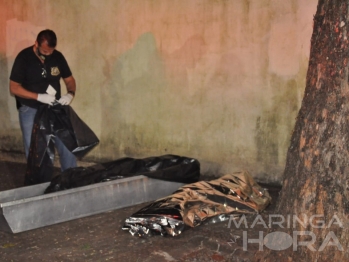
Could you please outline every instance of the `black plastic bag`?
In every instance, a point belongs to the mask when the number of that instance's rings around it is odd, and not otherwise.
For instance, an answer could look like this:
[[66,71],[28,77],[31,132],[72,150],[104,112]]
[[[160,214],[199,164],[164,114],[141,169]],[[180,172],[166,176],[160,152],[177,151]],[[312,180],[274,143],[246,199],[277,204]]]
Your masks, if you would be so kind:
[[52,137],[54,135],[50,120],[48,114],[47,106],[43,106],[38,109],[34,119],[34,123],[32,131],[31,141],[28,158],[24,184],[29,185],[37,184],[50,181],[52,177],[53,171],[53,161],[55,153],[55,149],[54,144]]
[[56,135],[72,153],[80,158],[82,157],[95,146],[99,143],[99,140],[92,130],[81,120],[70,106],[62,106],[58,104],[54,106],[43,105],[39,107],[35,117],[32,133],[30,149],[27,163],[27,167],[25,177],[25,185],[32,185],[51,181],[53,173],[53,161],[55,153],[54,138]]
[[75,112],[71,106],[65,106],[58,105],[49,108],[50,116],[54,122],[53,123],[54,134],[58,137],[71,152],[75,155],[80,158],[82,157],[95,146],[99,143],[99,140],[95,134],[79,117]]
[[53,178],[50,185],[45,191],[45,193],[55,192],[67,189],[79,187],[101,182],[139,175],[144,175],[153,178],[175,182],[190,183],[198,181],[200,177],[200,164],[198,160],[186,157],[174,155],[162,155],[164,156],[150,157],[142,159],[129,158],[129,157],[116,160],[88,167],[83,167],[71,168],[65,171]]

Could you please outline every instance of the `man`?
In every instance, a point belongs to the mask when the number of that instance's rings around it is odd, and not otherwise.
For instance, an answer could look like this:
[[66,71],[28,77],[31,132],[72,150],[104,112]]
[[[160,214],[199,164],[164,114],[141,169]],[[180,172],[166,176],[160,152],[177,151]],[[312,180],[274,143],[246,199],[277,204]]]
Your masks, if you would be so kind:
[[[38,35],[34,45],[24,49],[16,57],[10,76],[10,90],[11,94],[15,95],[17,107],[19,114],[19,120],[22,133],[26,157],[28,159],[32,130],[34,122],[34,118],[38,107],[43,104],[53,105],[57,101],[63,105],[69,105],[75,96],[76,86],[75,80],[71,72],[67,62],[62,54],[55,49],[57,44],[56,34],[51,30],[47,29],[40,32]],[[61,170],[63,171],[72,167],[76,167],[76,158],[64,145],[56,136],[54,142],[60,158]],[[61,96],[60,79],[62,78],[66,86],[67,93]],[[49,86],[54,89],[55,95],[51,92],[46,93]]]

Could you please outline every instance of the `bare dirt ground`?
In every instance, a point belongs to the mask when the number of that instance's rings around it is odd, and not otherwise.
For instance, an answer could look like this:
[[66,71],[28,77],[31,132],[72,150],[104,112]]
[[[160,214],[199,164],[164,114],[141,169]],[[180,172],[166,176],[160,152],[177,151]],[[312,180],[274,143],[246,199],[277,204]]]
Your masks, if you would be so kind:
[[[238,228],[233,224],[227,221],[214,224],[201,225],[187,230],[177,237],[168,237],[156,236],[141,238],[133,236],[122,228],[125,219],[148,203],[129,207],[58,224],[15,234],[0,231],[0,261],[85,261],[194,261],[230,261],[241,262],[254,261],[253,256],[260,246],[255,243],[246,243],[247,239],[259,239],[259,230],[267,233],[267,229],[258,223],[252,229],[251,226]],[[24,177],[25,167],[24,163],[0,160],[0,191],[16,188],[22,186]],[[260,215],[268,222],[268,214],[272,214],[275,208],[275,204],[280,188],[267,186],[273,199],[272,204]],[[257,215],[247,215],[247,224],[252,225]]]

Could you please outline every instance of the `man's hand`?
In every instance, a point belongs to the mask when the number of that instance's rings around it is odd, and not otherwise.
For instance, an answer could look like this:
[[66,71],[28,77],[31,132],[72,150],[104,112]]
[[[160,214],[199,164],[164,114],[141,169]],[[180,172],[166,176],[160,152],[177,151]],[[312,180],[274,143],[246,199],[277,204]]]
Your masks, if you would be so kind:
[[61,97],[58,101],[61,105],[69,105],[73,99],[73,96],[70,94],[68,93],[62,96]]
[[44,94],[38,94],[37,101],[41,102],[42,103],[48,104],[49,105],[53,105],[53,102],[55,102],[55,97],[54,95]]

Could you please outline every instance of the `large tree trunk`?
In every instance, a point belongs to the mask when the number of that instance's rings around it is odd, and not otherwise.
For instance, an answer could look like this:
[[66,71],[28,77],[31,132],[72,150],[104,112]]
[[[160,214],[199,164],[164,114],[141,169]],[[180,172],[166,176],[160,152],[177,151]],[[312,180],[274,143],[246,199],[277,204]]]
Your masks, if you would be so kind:
[[[276,241],[270,250],[264,247],[264,251],[256,254],[256,261],[349,261],[349,234],[348,230],[349,220],[349,93],[348,81],[349,37],[349,0],[319,0],[314,22],[309,65],[303,102],[297,118],[288,152],[284,174],[283,187],[278,201],[276,213],[287,220],[288,214],[291,219],[291,224],[283,229],[278,225],[274,225],[269,232],[285,232],[293,238],[293,245],[283,251],[277,251]],[[295,227],[292,223],[294,216],[303,221],[308,218],[303,227],[296,219]],[[283,245],[282,241],[291,242],[286,238],[278,238],[279,244],[281,250],[288,244]],[[309,245],[305,246],[301,241],[308,241]],[[273,234],[280,237],[285,236],[281,234]],[[321,221],[325,223],[323,227]]]

